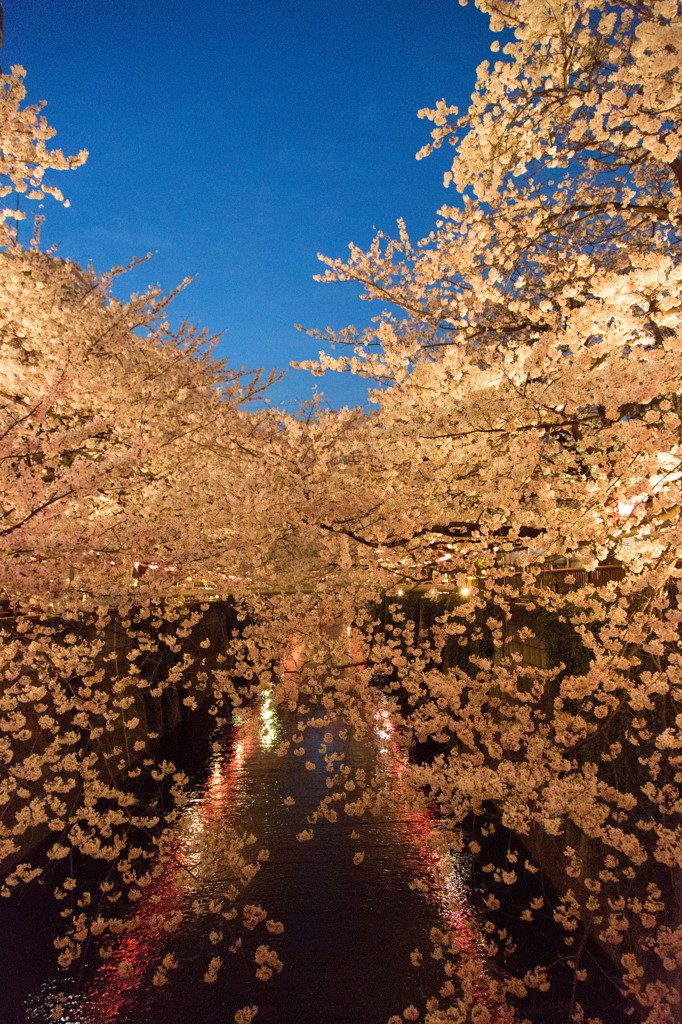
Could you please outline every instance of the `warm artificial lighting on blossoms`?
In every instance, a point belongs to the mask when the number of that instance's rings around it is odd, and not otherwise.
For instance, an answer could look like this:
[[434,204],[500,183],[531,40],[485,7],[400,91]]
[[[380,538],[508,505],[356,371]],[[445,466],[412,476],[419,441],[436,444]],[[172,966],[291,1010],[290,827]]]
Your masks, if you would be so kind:
[[[570,976],[565,1019],[594,1020],[583,994],[604,984],[585,934],[613,964],[613,989],[644,1024],[674,1024],[679,1017],[679,846],[674,815],[680,751],[682,520],[679,480],[682,433],[682,136],[682,21],[677,0],[477,1],[506,40],[501,54],[481,66],[470,108],[461,115],[443,101],[421,115],[432,123],[429,150],[449,145],[451,199],[422,240],[411,239],[406,223],[341,259],[325,259],[325,281],[354,282],[381,310],[364,328],[323,333],[332,350],[314,368],[350,370],[377,384],[373,411],[314,408],[301,416],[261,405],[262,376],[215,363],[200,330],[168,328],[165,296],[154,288],[123,303],[112,294],[112,280],[16,241],[12,190],[31,202],[47,171],[78,162],[45,150],[51,130],[24,101],[19,71],[7,76],[0,100],[4,242],[1,248],[0,544],[3,674],[0,757],[12,768],[12,785],[2,788],[1,850],[15,861],[3,889],[49,875],[21,860],[36,821],[49,824],[45,862],[94,862],[112,875],[106,889],[78,902],[89,881],[71,881],[57,963],[71,970],[101,941],[104,961],[122,927],[115,904],[122,896],[145,905],[151,871],[174,871],[173,822],[193,823],[187,780],[151,745],[148,726],[168,705],[207,710],[238,729],[230,765],[210,766],[205,813],[223,814],[223,793],[259,744],[297,761],[325,793],[298,836],[302,843],[343,814],[366,820],[388,800],[386,777],[398,780],[407,814],[432,813],[446,839],[433,853],[481,860],[481,950],[463,963],[450,936],[435,939],[434,960],[450,970],[424,1009],[409,1005],[402,1019],[474,1017],[481,963],[527,933],[547,901],[526,894],[525,877],[547,870],[556,891],[550,915],[565,932],[565,956],[539,948],[534,969],[495,973],[493,1021],[506,1020],[545,990],[554,1002],[558,965]],[[376,738],[381,771],[368,772],[318,736],[334,719],[343,744]],[[199,827],[182,867],[208,875],[215,853]],[[225,849],[241,885],[258,869],[232,834]],[[134,794],[141,773],[170,794],[167,806],[148,806]],[[206,936],[206,984],[217,982],[219,932]],[[177,566],[139,581],[110,565],[113,551],[118,566]],[[266,949],[257,961],[256,980],[266,982],[279,968]],[[149,948],[175,916],[158,921],[149,900]],[[501,860],[485,862],[484,840],[496,832]],[[238,892],[212,914],[235,917]],[[316,761],[304,759],[310,730],[318,735]],[[437,583],[436,565],[447,561],[450,583]],[[505,839],[505,829],[519,836],[520,854]]]
[[617,506],[618,514],[623,517],[629,517],[638,505],[639,505],[646,500],[646,495],[634,498],[630,501],[618,501]]

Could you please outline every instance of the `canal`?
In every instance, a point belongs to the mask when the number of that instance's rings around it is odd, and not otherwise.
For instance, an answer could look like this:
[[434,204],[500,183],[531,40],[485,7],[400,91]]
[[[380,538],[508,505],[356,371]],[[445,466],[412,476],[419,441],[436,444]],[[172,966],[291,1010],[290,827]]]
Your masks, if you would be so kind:
[[[267,691],[248,706],[234,711],[228,724],[211,734],[209,716],[200,712],[169,740],[170,754],[190,777],[190,797],[178,816],[163,869],[118,913],[121,924],[101,941],[87,939],[83,963],[58,969],[53,941],[63,927],[58,903],[38,884],[3,902],[0,926],[0,982],[3,994],[2,1024],[190,1024],[247,1023],[269,1024],[386,1024],[390,1019],[423,1021],[427,1006],[434,1012],[459,992],[468,1008],[461,1019],[499,1024],[528,1019],[502,1005],[498,988],[505,968],[487,957],[480,896],[473,897],[475,865],[469,852],[437,852],[440,825],[427,806],[416,810],[403,799],[401,780],[404,764],[391,721],[379,701],[375,710],[373,733],[355,742],[345,722],[315,707],[305,722],[291,712],[274,707]],[[379,807],[366,814],[361,780],[375,774],[381,782]],[[559,1020],[555,992],[530,1014],[533,1021]],[[546,940],[536,932],[534,947]],[[529,948],[531,966],[538,948]]]
[[[413,1005],[423,1011],[424,1003],[448,979],[432,955],[431,928],[457,938],[458,954],[468,962],[480,1004],[490,1003],[490,972],[477,931],[477,919],[467,891],[468,861],[435,855],[427,840],[438,826],[429,813],[400,809],[400,761],[388,717],[378,706],[373,741],[351,742],[344,723],[331,717],[306,731],[301,743],[282,754],[282,740],[300,724],[273,707],[267,694],[248,708],[239,709],[211,745],[202,715],[176,739],[174,753],[193,779],[192,793],[175,826],[173,857],[124,914],[136,927],[109,938],[106,959],[99,958],[93,941],[79,972],[57,969],[52,941],[61,928],[58,907],[39,885],[2,904],[0,979],[4,996],[3,1024],[41,1024],[55,1019],[67,1024],[182,1024],[195,1020],[207,1024],[230,1021],[240,1008],[258,1006],[257,1020],[281,1024],[380,1024]],[[375,816],[361,814],[350,798],[358,773],[377,770],[385,774],[387,809]],[[327,779],[342,789],[351,814],[341,810]],[[244,889],[234,882],[246,863],[255,873]],[[239,864],[235,864],[235,836],[246,837]],[[157,926],[160,916],[177,924],[171,933]],[[326,796],[326,818],[314,818]]]

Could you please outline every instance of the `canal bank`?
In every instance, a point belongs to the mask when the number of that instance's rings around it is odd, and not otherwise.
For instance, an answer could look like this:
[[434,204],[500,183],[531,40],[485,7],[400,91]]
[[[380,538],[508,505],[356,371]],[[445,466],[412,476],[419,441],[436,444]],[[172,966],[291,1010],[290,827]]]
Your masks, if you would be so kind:
[[[651,796],[646,749],[654,761],[665,763],[666,734],[675,718],[674,704],[635,692],[640,679],[653,678],[666,661],[679,657],[674,639],[662,646],[658,662],[642,660],[632,671],[633,687],[582,736],[556,724],[565,709],[574,708],[577,717],[601,681],[590,678],[590,631],[598,632],[594,624],[582,634],[571,621],[570,595],[586,587],[613,587],[623,575],[622,568],[612,566],[587,574],[574,571],[541,573],[541,585],[530,599],[516,582],[504,602],[479,605],[467,619],[467,601],[461,593],[415,590],[399,598],[392,595],[374,609],[378,625],[368,645],[370,664],[377,650],[375,684],[396,699],[408,729],[412,761],[425,766],[424,783],[428,788],[430,769],[437,764],[446,771],[463,756],[484,766],[485,781],[473,796],[495,822],[502,820],[511,804],[516,831],[501,829],[524,849],[566,904],[565,919],[578,921],[607,958],[605,973],[617,979],[636,962],[644,1004],[657,1007],[657,987],[671,994],[674,1020],[679,1007],[674,994],[682,991],[682,961],[679,950],[682,892],[672,808],[656,818],[643,795]],[[528,752],[533,741],[539,763],[548,748],[555,758],[551,779],[544,784],[558,795],[547,798],[531,786],[533,805],[523,808],[517,796],[535,769]],[[417,650],[421,677],[434,673],[432,684],[404,683]],[[496,742],[481,742],[473,757],[472,738],[483,722]],[[670,780],[675,759],[659,773]],[[521,731],[514,725],[517,718],[526,723]],[[657,849],[657,827],[664,838]],[[574,687],[580,699],[569,699]],[[506,744],[505,733],[516,735]]]
[[[48,825],[54,775],[36,763],[58,741],[63,749],[47,754],[45,761],[58,770],[71,764],[56,792],[68,810],[63,820],[71,820],[81,805],[87,785],[79,771],[80,764],[89,764],[95,776],[116,785],[141,759],[156,752],[165,738],[189,719],[192,709],[213,698],[216,671],[232,668],[233,659],[224,654],[243,625],[231,601],[207,602],[178,605],[176,623],[164,623],[162,606],[158,618],[143,607],[130,609],[129,617],[113,612],[102,617],[103,624],[93,625],[98,617],[78,611],[49,622],[50,643],[55,650],[82,650],[83,673],[61,669],[56,659],[25,665],[19,661],[0,684],[0,699],[14,710],[1,720],[6,746],[2,753],[10,777],[2,792],[2,831],[0,847],[0,882],[55,830]],[[0,640],[6,649],[29,647],[34,629],[30,614],[4,615],[0,620]],[[44,620],[36,618],[35,629],[44,628]]]

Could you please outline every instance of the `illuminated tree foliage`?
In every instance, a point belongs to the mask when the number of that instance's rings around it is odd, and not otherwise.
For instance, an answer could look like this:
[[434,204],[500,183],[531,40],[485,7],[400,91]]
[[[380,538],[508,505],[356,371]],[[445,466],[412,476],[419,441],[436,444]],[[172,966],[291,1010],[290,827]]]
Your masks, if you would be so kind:
[[[481,3],[503,37],[502,60],[481,66],[471,108],[462,118],[443,101],[421,114],[434,122],[431,147],[452,143],[456,154],[445,184],[458,188],[458,203],[441,208],[433,233],[413,244],[403,224],[396,239],[380,234],[366,253],[351,245],[348,260],[327,259],[326,281],[357,281],[384,308],[368,328],[320,335],[333,349],[310,368],[352,370],[382,385],[373,396],[380,409],[342,449],[340,504],[321,513],[320,527],[348,539],[357,562],[373,552],[377,584],[393,601],[362,655],[386,670],[406,736],[437,741],[425,764],[411,770],[448,820],[461,821],[471,812],[494,817],[521,835],[564,890],[564,922],[583,920],[624,969],[623,985],[650,1021],[676,1018],[682,938],[679,901],[680,497],[680,140],[682,30],[676,3]],[[446,570],[459,598],[439,605],[430,652],[401,592]],[[579,1020],[580,986],[567,1014]]]
[[[53,860],[75,849],[112,863],[111,889],[74,897],[61,958],[70,963],[92,934],[112,956],[117,933],[137,919],[108,905],[123,893],[131,903],[173,863],[184,782],[171,764],[157,764],[148,740],[151,701],[181,685],[187,705],[208,699],[219,720],[243,700],[265,698],[296,722],[278,753],[303,758],[308,729],[324,729],[328,793],[298,839],[311,842],[325,822],[405,806],[437,815],[433,839],[440,857],[467,846],[478,855],[495,828],[516,832],[528,854],[483,864],[486,955],[471,958],[444,932],[431,935],[444,983],[423,1007],[400,1008],[404,1020],[446,1023],[523,1019],[524,998],[553,986],[559,969],[572,975],[563,1020],[586,1021],[584,992],[605,982],[587,951],[597,941],[615,963],[611,983],[646,1024],[672,1024],[679,1014],[682,925],[680,917],[680,534],[682,107],[682,23],[676,1],[601,3],[477,0],[503,39],[496,65],[482,64],[469,112],[461,116],[443,101],[422,113],[434,125],[429,149],[452,143],[455,158],[445,183],[457,192],[428,237],[414,244],[405,227],[342,260],[325,258],[327,281],[357,281],[382,310],[367,329],[316,334],[330,347],[310,369],[348,369],[375,381],[375,413],[246,411],[262,380],[215,363],[190,327],[174,335],[164,321],[165,299],[155,291],[122,304],[111,298],[111,281],[18,244],[9,229],[1,259],[3,579],[6,606],[4,672],[5,850],[16,858],[35,823],[54,833]],[[548,912],[566,931],[565,952],[515,976],[513,962],[491,974],[488,960],[516,941],[495,913],[539,863],[560,893],[549,908],[534,894],[519,911],[521,929]],[[236,829],[224,841],[234,864],[235,890],[208,914],[250,930],[267,912],[243,904],[241,889],[268,856]],[[395,772],[354,769],[335,750],[334,722],[371,743],[379,714],[391,736]],[[187,593],[198,574],[229,607],[230,625],[218,646],[206,630],[212,607]],[[142,770],[167,790],[165,803],[140,797],[130,783]],[[255,953],[258,977],[269,979],[282,965],[268,944]],[[45,126],[22,166],[65,166],[40,148]],[[6,124],[20,120],[14,77],[5,88]],[[234,927],[219,926],[215,944],[239,949]],[[19,863],[5,888],[43,870]],[[223,959],[208,950],[206,982],[215,981]],[[156,923],[170,930],[178,925],[171,908]],[[133,585],[131,564],[149,568]],[[161,985],[174,963],[159,964]]]
[[[39,249],[37,233],[29,249],[21,246],[11,222],[17,212],[5,211],[0,269],[0,523],[2,682],[0,697],[0,857],[4,870],[4,896],[20,882],[42,877],[52,864],[82,855],[106,867],[100,887],[83,889],[69,874],[56,893],[66,904],[67,929],[59,939],[59,965],[68,966],[94,936],[108,956],[107,939],[129,929],[116,909],[123,894],[130,909],[149,886],[159,885],[178,858],[171,832],[184,801],[184,776],[159,756],[154,740],[180,720],[182,703],[192,708],[209,693],[240,702],[233,679],[240,679],[241,640],[230,652],[231,631],[241,632],[234,605],[212,632],[206,629],[209,584],[238,596],[245,564],[257,578],[260,566],[250,547],[269,549],[250,511],[263,480],[259,452],[273,431],[268,415],[249,412],[247,407],[276,376],[232,369],[211,357],[215,341],[187,324],[173,332],[165,316],[171,298],[154,288],[123,302],[113,296],[112,287],[122,268],[102,276]],[[45,141],[54,134],[33,106],[21,109],[23,72],[16,69],[2,80],[0,115],[5,195],[15,190],[34,200],[62,194],[43,179],[45,171],[67,169],[83,161],[45,150]],[[249,837],[227,828],[222,851],[234,874],[234,899],[261,863]],[[158,908],[156,929],[176,929],[176,908]],[[40,842],[47,843],[45,863],[29,864],[24,858]],[[169,965],[160,964],[155,983],[162,984]],[[222,922],[223,907],[216,904],[210,914]]]

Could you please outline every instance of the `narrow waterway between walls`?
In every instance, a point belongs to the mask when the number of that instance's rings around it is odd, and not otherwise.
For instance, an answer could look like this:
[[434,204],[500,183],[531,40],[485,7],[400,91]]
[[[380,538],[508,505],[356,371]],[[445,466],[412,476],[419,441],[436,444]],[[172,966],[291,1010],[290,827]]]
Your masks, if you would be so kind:
[[[421,1007],[446,979],[430,956],[429,930],[435,926],[457,935],[461,952],[478,976],[481,1004],[488,1002],[489,971],[468,900],[466,861],[445,861],[430,852],[426,840],[435,823],[428,814],[411,813],[355,818],[339,812],[337,821],[321,821],[310,840],[296,838],[311,829],[308,818],[328,791],[324,754],[341,753],[347,766],[369,770],[384,761],[388,781],[397,772],[388,719],[377,713],[375,742],[370,745],[343,740],[344,724],[337,720],[306,732],[304,756],[277,756],[283,728],[280,716],[265,697],[256,706],[237,710],[213,752],[203,736],[185,736],[182,745],[209,750],[208,764],[175,828],[175,857],[127,912],[141,923],[116,937],[112,956],[100,962],[93,948],[77,985],[56,966],[52,940],[59,931],[60,914],[40,887],[1,905],[0,940],[3,1024],[41,1024],[52,1020],[58,993],[65,992],[58,1020],[66,1024],[177,1024],[230,1022],[241,1007],[258,1005],[257,1024],[381,1024],[410,1005]],[[264,908],[268,918],[240,931],[241,947],[231,953],[232,922],[216,925],[215,906],[231,907],[234,867],[229,854],[234,829],[255,835],[254,851],[266,847],[270,854],[233,906],[245,906]],[[266,945],[284,965],[268,981],[256,977],[258,948]],[[162,987],[152,983],[159,964],[170,953],[177,964]],[[171,935],[153,926],[154,916],[182,916],[180,926]],[[204,977],[214,956],[224,960],[214,981],[206,984]],[[410,957],[417,946],[425,951],[425,966],[416,967]]]
[[[479,1018],[497,1024],[523,1019],[500,1006],[493,993],[500,969],[486,958],[480,922],[471,894],[470,867],[466,855],[437,856],[427,840],[439,826],[429,812],[410,811],[397,800],[391,811],[375,816],[350,817],[342,811],[312,827],[309,818],[329,791],[329,755],[337,755],[351,770],[381,768],[388,787],[400,792],[400,763],[387,714],[377,707],[374,736],[366,743],[348,741],[344,724],[336,718],[307,730],[298,754],[277,752],[284,732],[297,728],[264,697],[250,707],[235,710],[230,725],[212,742],[207,722],[197,721],[176,738],[171,754],[195,784],[173,832],[173,854],[162,872],[120,916],[138,924],[109,939],[110,956],[102,961],[92,941],[78,977],[56,967],[53,939],[60,931],[59,907],[42,887],[35,886],[0,905],[1,1024],[211,1024],[230,1024],[241,1007],[258,1007],[255,1024],[381,1024],[415,1006],[423,1020],[425,1001],[449,981],[442,960],[432,958],[431,930],[441,929],[446,952],[450,942],[484,1016]],[[263,847],[270,853],[243,891],[235,895],[234,834],[247,834],[252,862]],[[159,917],[176,922],[172,934],[157,926]],[[158,966],[168,957],[159,986]],[[534,1020],[549,1020],[544,1009]]]

